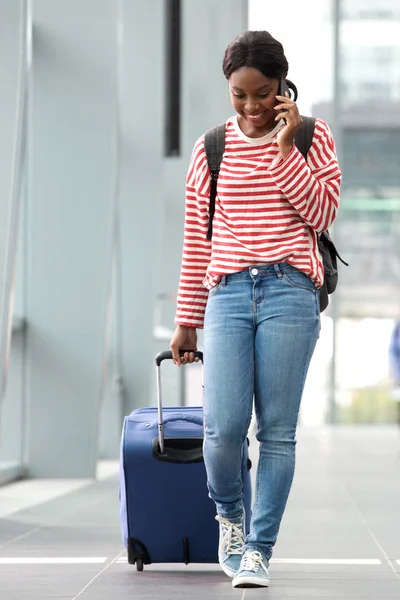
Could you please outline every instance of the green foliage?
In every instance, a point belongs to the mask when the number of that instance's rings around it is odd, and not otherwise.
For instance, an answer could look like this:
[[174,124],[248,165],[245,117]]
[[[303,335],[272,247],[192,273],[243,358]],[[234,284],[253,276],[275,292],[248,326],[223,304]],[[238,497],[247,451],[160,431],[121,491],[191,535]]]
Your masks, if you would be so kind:
[[338,410],[339,422],[343,424],[390,424],[398,422],[399,409],[398,402],[393,400],[391,387],[385,384],[353,390],[351,394],[351,403],[346,406],[338,406]]

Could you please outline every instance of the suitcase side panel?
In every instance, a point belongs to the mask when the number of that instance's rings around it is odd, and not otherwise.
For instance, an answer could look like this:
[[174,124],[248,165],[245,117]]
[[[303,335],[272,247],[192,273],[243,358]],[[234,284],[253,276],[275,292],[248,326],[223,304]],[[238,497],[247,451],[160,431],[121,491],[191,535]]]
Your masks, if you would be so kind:
[[120,521],[122,540],[126,549],[127,547],[129,534],[128,527],[127,500],[127,495],[125,475],[124,448],[125,432],[127,417],[125,417],[123,424],[120,447],[119,477],[119,505]]

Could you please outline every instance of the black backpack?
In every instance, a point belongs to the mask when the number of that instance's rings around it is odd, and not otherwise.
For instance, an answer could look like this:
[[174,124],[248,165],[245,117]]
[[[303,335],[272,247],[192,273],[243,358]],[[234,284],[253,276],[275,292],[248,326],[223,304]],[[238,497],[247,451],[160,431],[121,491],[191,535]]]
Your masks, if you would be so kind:
[[[205,150],[211,174],[210,205],[209,206],[209,224],[207,236],[208,241],[212,239],[212,223],[215,211],[215,202],[217,191],[217,182],[221,164],[225,148],[225,122],[205,132],[204,140]],[[340,256],[329,234],[328,229],[318,235],[318,246],[323,261],[324,271],[324,281],[322,286],[319,290],[320,302],[320,311],[323,312],[329,304],[329,299],[328,295],[333,293],[336,288],[338,280],[337,259],[347,266],[349,265]],[[315,118],[302,116],[303,122],[300,129],[295,138],[295,144],[306,160],[307,155],[312,143],[315,125]]]

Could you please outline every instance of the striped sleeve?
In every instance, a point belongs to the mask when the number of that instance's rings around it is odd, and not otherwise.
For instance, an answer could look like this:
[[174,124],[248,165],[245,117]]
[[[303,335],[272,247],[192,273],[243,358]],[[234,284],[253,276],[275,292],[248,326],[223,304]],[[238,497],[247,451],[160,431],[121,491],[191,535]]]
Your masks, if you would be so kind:
[[184,243],[176,311],[175,324],[203,328],[205,310],[208,297],[208,291],[202,283],[205,277],[211,256],[211,243],[207,238],[207,234],[209,219],[209,209],[210,173],[204,148],[204,140],[202,136],[195,144],[190,162],[186,180]]
[[335,219],[338,210],[341,179],[341,173],[338,163],[333,138],[328,125],[323,121],[317,118],[312,144],[307,157],[307,163],[298,149],[294,146],[289,155],[283,161],[280,154],[272,163],[269,172],[275,183],[302,218],[315,232],[322,232],[329,228]]

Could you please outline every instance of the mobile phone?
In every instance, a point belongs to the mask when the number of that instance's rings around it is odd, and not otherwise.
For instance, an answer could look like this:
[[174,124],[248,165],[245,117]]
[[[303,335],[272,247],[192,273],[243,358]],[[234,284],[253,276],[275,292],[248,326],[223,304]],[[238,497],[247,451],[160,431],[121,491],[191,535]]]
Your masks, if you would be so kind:
[[[290,89],[287,84],[285,78],[282,77],[280,81],[278,92],[278,95],[281,96],[285,96],[285,92],[289,93],[288,94],[288,98],[291,98],[291,93]],[[280,113],[282,113],[286,112],[285,110],[281,110]]]

